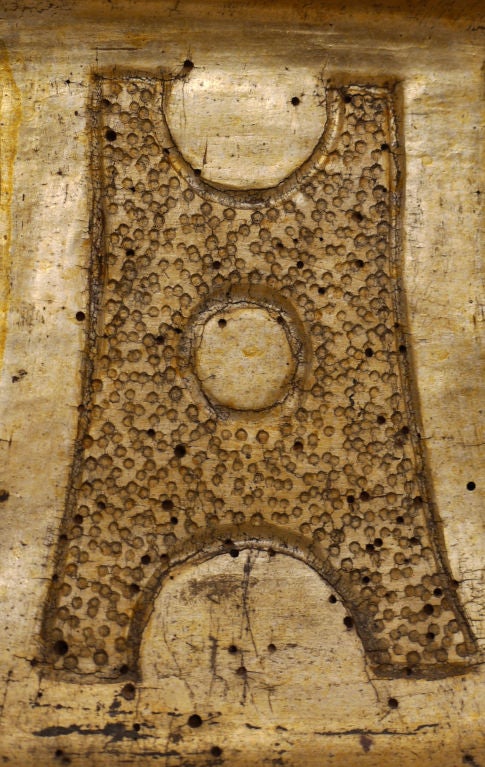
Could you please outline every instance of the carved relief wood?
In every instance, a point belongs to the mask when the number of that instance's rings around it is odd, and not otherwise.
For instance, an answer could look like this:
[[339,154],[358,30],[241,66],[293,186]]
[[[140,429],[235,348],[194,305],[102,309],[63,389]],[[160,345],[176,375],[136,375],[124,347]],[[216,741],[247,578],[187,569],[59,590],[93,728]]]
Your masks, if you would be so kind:
[[[83,400],[53,583],[42,627],[46,660],[60,677],[101,680],[140,676],[140,644],[155,601],[176,567],[229,553],[235,559],[247,548],[297,558],[314,570],[333,588],[332,601],[341,601],[346,610],[343,629],[357,632],[376,676],[433,677],[450,675],[473,665],[476,649],[451,577],[421,443],[419,415],[402,293],[400,241],[403,153],[398,131],[400,104],[395,88],[356,85],[326,89],[326,120],[317,145],[306,161],[278,184],[260,189],[227,188],[190,165],[173,138],[163,108],[172,83],[151,75],[129,74],[123,76],[101,75],[94,80],[92,104],[93,203],[91,228],[92,250],[87,340],[83,360]],[[186,62],[181,78],[189,75],[192,62]]]
[[325,3],[134,0],[2,0],[0,18],[0,763],[19,767],[206,766],[346,767],[363,764],[390,767],[484,767],[485,579],[483,565],[483,374],[480,355],[483,320],[481,243],[483,174],[480,152],[483,91],[483,4],[478,0]]

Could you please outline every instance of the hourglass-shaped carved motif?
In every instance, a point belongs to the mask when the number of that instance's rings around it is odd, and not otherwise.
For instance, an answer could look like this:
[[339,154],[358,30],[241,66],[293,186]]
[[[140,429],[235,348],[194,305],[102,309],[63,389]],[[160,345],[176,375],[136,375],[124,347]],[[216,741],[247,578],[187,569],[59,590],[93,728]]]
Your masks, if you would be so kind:
[[353,86],[327,90],[327,121],[313,153],[303,165],[276,187],[260,190],[228,190],[210,184],[188,164],[173,141],[163,113],[164,80],[129,76],[96,79],[94,100],[93,203],[89,328],[83,366],[83,402],[53,585],[46,610],[43,631],[47,661],[66,677],[114,678],[137,671],[138,648],[153,602],[172,566],[244,548],[264,548],[301,559],[320,574],[343,600],[376,674],[430,676],[451,674],[473,663],[474,643],[455,593],[426,476],[404,332],[399,269],[399,157],[391,89]]

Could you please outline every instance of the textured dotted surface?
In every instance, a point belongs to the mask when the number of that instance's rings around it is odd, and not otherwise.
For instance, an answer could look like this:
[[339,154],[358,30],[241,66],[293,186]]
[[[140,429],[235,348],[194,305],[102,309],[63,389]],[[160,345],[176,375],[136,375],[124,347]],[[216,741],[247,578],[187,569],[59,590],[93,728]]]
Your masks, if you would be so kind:
[[[399,174],[391,91],[369,87],[328,90],[329,112],[337,140],[319,145],[304,169],[273,190],[237,193],[208,186],[202,169],[190,169],[173,143],[163,118],[163,80],[131,77],[99,80],[93,109],[95,182],[90,305],[79,428],[54,579],[43,628],[47,661],[68,677],[114,678],[137,671],[138,644],[152,603],[173,563],[253,546],[300,557],[328,580],[349,611],[349,628],[358,631],[374,671],[384,676],[448,674],[472,662],[474,648],[449,575],[424,468],[411,386],[399,288],[398,187]],[[262,307],[294,332],[295,373],[283,400],[254,414],[216,406],[206,397],[194,364],[199,318],[215,314],[228,324],[234,305]]]

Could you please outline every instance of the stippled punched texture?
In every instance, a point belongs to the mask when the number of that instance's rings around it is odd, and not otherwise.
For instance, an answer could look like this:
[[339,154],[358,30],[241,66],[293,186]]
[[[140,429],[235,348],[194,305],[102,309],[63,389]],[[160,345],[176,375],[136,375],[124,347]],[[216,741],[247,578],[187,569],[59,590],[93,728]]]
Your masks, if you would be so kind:
[[136,674],[140,641],[151,607],[173,565],[254,547],[299,558],[320,573],[347,607],[347,629],[358,631],[373,671],[383,676],[434,676],[451,674],[473,663],[474,645],[450,577],[421,447],[400,288],[399,217],[401,178],[392,89],[354,86],[327,90],[327,121],[312,156],[279,185],[263,190],[226,190],[204,180],[204,170],[190,167],[172,139],[164,116],[164,79],[130,76],[97,78],[93,103],[93,211],[89,317],[83,368],[83,400],[53,584],[43,624],[47,663],[67,678],[104,679]]

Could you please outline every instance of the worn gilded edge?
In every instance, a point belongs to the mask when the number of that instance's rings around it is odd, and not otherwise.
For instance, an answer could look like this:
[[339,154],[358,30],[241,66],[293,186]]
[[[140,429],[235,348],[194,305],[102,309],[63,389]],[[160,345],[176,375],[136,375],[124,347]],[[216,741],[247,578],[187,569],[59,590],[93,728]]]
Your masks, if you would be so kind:
[[14,165],[17,152],[18,131],[21,118],[21,94],[15,82],[9,62],[8,53],[4,43],[0,40],[0,369],[2,365],[7,333],[7,321],[10,298],[10,279],[12,236],[12,216],[11,209],[13,194],[14,172]]

